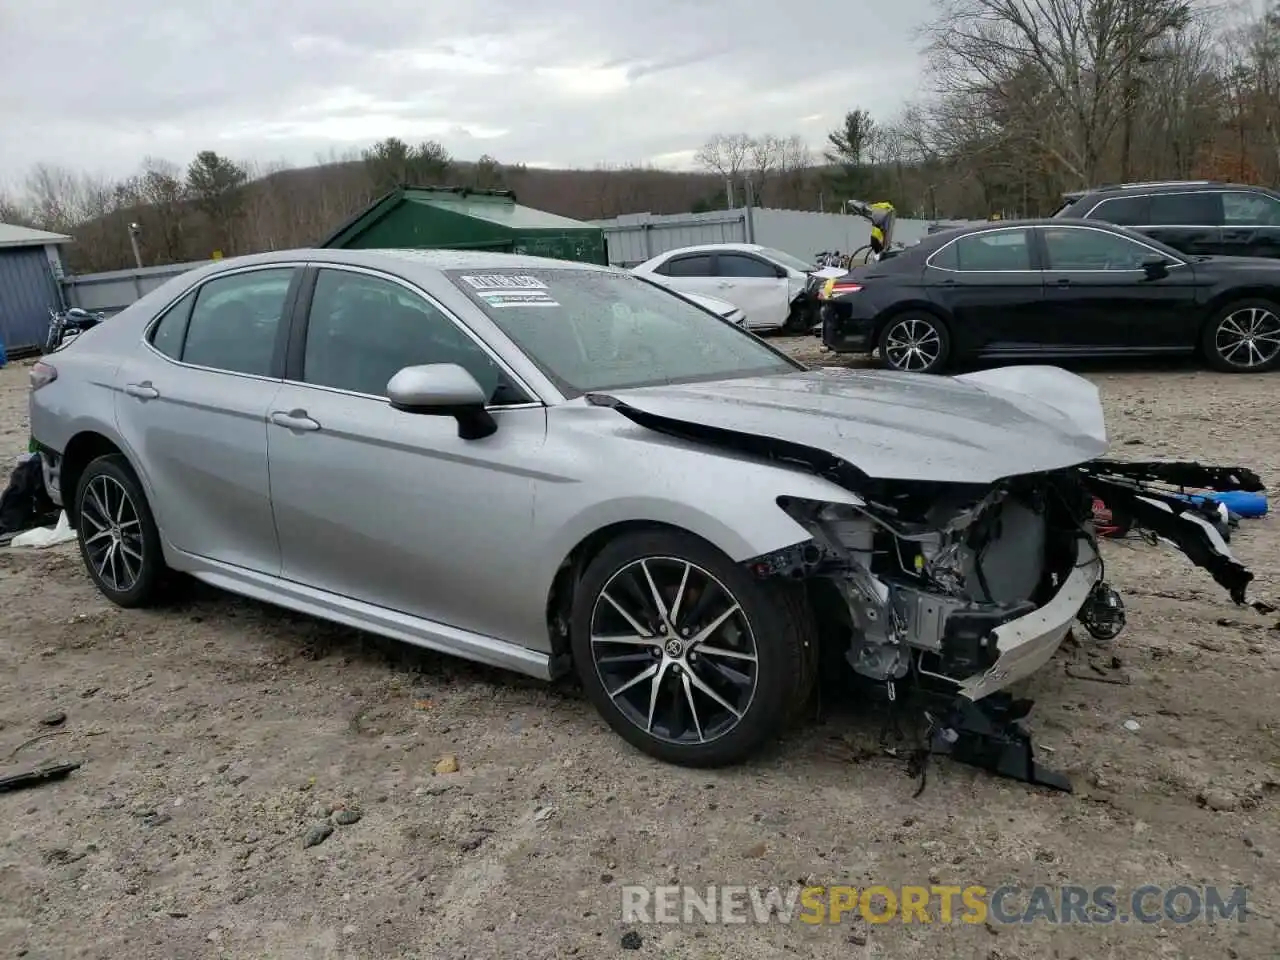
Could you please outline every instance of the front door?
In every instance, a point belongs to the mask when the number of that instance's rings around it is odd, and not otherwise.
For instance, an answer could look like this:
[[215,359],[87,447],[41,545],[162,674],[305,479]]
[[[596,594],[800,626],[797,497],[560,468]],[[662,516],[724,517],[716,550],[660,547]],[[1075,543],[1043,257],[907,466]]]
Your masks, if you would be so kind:
[[717,283],[713,295],[732,303],[745,312],[747,328],[769,328],[783,325],[790,311],[789,278],[776,265],[745,253],[730,253],[722,252],[716,255],[716,269]]
[[[272,405],[268,426],[272,500],[286,579],[386,608],[485,635],[512,639],[516,617],[502,599],[507,586],[546,558],[531,555],[530,541],[537,474],[531,470],[546,436],[545,408],[517,391],[505,370],[446,313],[411,287],[387,276],[328,267],[319,269],[309,307],[301,359]],[[471,372],[490,394],[498,431],[481,440],[463,440],[453,417],[406,413],[393,409],[386,400],[387,382],[403,366],[455,362]]]
[[952,316],[952,350],[961,355],[976,351],[1017,353],[1040,342],[1039,324],[1041,320],[1044,293],[1042,275],[1034,259],[1030,228],[1001,227],[963,236],[936,251],[928,260],[923,280],[932,298]]
[[[1045,254],[1046,331],[1049,341],[1066,349],[1087,352],[1141,353],[1164,349],[1182,349],[1195,342],[1198,319],[1194,274],[1184,263],[1166,257],[1158,250],[1124,236],[1093,227],[1064,224],[1041,228]],[[1148,277],[1143,264],[1154,259],[1165,259],[1167,272],[1163,277]]]
[[1256,192],[1227,192],[1222,194],[1223,220],[1221,252],[1226,255],[1273,258],[1280,258],[1280,201],[1270,195]]
[[221,275],[205,282],[166,311],[116,373],[117,424],[135,463],[146,465],[142,480],[164,539],[183,552],[272,575],[279,573],[280,557],[271,511],[267,461],[267,415],[282,384],[278,376],[283,360],[283,318],[300,267],[274,266]]

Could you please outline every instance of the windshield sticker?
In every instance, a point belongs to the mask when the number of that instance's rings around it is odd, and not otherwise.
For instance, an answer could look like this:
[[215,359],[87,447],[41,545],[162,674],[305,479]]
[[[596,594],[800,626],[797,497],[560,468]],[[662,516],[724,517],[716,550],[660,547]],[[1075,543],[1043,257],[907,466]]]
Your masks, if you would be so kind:
[[483,294],[490,291],[529,290],[548,290],[547,284],[532,275],[468,275],[460,277],[464,282]]
[[560,307],[559,303],[553,299],[549,293],[544,290],[479,290],[475,292],[487,306],[495,308],[520,307]]

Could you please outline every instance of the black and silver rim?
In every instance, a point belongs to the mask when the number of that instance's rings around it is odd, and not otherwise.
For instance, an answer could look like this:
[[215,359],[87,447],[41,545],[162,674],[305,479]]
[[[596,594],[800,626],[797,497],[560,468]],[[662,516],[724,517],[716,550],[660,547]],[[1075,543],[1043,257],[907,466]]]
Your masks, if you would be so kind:
[[1280,317],[1266,307],[1244,307],[1227,315],[1219,324],[1215,333],[1215,348],[1219,356],[1228,364],[1243,369],[1263,366],[1273,361],[1280,352]]
[[98,475],[89,482],[80,508],[81,534],[89,562],[97,578],[115,592],[126,593],[138,583],[143,570],[144,550],[141,522],[134,502],[123,485],[109,475]]
[[940,356],[942,349],[941,335],[935,326],[926,320],[914,318],[904,318],[894,323],[886,333],[883,351],[885,361],[894,368],[903,371],[922,371],[932,368]]
[[610,700],[628,720],[650,736],[671,743],[697,745],[716,740],[735,728],[749,709],[756,690],[758,670],[757,649],[751,626],[738,600],[718,579],[697,564],[675,557],[651,557],[631,562],[612,575],[596,599],[591,616],[591,650],[596,672]]

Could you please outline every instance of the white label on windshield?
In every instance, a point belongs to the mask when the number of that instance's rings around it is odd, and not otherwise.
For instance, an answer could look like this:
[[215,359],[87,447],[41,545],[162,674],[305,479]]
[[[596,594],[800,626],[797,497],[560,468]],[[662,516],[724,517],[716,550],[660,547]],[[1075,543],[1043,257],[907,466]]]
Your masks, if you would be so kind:
[[537,290],[478,290],[477,294],[487,306],[495,308],[520,307],[560,307],[559,303],[554,300],[548,292]]
[[527,275],[467,275],[460,278],[482,294],[492,291],[527,290],[548,290],[547,284],[535,277]]

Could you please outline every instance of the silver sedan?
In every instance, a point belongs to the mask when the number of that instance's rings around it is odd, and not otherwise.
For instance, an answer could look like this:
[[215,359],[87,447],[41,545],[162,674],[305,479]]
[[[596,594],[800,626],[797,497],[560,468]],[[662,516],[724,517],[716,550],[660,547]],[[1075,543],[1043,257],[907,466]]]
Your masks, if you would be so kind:
[[547,679],[574,670],[608,723],[635,746],[671,762],[705,766],[738,761],[776,733],[811,693],[822,658],[890,691],[923,670],[974,702],[1039,668],[1053,653],[1077,615],[1108,601],[1084,488],[1107,482],[1084,466],[1106,451],[1100,403],[1091,384],[1056,368],[1018,368],[944,379],[874,371],[810,370],[696,303],[621,271],[524,257],[478,253],[304,250],[226,260],[179,276],[33,367],[30,417],[51,495],[68,509],[89,574],[106,597],[125,607],[156,602],[175,571],[249,597],[436,650]]

